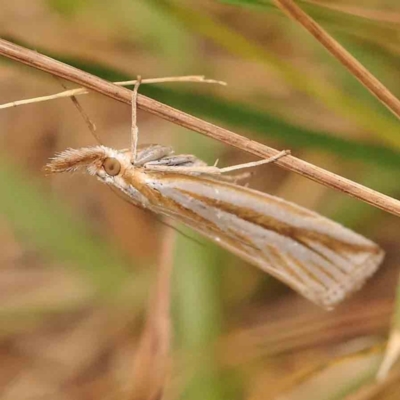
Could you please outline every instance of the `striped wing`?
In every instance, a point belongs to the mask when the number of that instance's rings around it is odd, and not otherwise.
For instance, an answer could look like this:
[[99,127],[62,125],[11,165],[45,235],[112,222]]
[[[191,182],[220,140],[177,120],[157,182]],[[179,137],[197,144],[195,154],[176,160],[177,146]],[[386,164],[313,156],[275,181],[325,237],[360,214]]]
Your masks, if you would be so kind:
[[384,253],[376,244],[362,236],[316,213],[284,200],[247,188],[201,176],[195,177],[173,174],[159,174],[149,185],[169,201],[184,207],[186,212],[182,213],[176,212],[176,207],[158,209],[157,204],[152,207],[155,212],[167,214],[185,223],[235,254],[274,276],[317,304],[330,309],[345,298],[350,293],[360,288],[367,278],[375,272],[384,257]]

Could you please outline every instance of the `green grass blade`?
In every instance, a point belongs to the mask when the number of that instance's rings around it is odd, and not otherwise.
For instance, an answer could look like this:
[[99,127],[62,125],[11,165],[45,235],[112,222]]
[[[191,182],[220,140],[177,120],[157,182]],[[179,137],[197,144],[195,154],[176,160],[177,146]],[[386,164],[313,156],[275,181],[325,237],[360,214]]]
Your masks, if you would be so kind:
[[182,236],[177,236],[174,277],[175,289],[177,294],[175,304],[178,333],[178,340],[184,351],[189,353],[202,346],[209,349],[208,357],[202,357],[201,364],[196,366],[196,375],[188,377],[187,385],[184,389],[182,398],[219,400],[223,398],[220,385],[218,381],[215,354],[213,354],[213,346],[207,346],[218,338],[221,328],[221,300],[219,294],[220,266],[221,252],[219,248],[208,243],[202,246],[198,243],[190,241]]

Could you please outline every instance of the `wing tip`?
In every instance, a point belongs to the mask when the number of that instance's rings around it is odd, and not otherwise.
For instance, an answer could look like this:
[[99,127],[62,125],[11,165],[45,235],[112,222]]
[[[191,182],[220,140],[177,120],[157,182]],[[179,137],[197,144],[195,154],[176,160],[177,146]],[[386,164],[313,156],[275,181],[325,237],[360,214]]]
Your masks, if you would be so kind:
[[344,285],[339,283],[327,291],[323,293],[323,295],[317,298],[316,296],[308,297],[316,304],[328,310],[333,310],[336,306],[349,297],[355,292],[361,289],[368,279],[377,271],[385,256],[384,252],[381,248],[377,247],[377,251],[371,255],[351,273],[349,275],[347,280]]

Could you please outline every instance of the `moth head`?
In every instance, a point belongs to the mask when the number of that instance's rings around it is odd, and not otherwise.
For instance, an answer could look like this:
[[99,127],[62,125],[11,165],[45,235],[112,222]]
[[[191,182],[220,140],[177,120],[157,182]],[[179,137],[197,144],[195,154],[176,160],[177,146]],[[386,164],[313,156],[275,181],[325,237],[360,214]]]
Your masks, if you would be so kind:
[[125,152],[119,152],[113,149],[102,146],[95,146],[97,147],[92,147],[76,149],[68,149],[55,156],[44,168],[47,173],[78,172],[85,172],[96,176],[102,180],[106,180],[117,176],[123,173],[123,172],[129,164],[129,155]]

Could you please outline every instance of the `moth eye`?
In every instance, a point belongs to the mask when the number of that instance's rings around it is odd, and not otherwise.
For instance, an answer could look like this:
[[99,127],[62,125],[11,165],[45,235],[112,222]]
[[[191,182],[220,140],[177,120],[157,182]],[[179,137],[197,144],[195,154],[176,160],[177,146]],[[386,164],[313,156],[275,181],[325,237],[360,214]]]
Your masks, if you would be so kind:
[[117,159],[113,158],[106,158],[103,163],[103,167],[106,173],[111,176],[115,176],[119,173],[121,169],[121,165],[120,163]]

